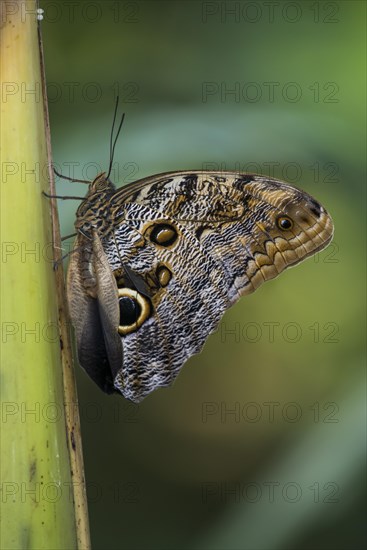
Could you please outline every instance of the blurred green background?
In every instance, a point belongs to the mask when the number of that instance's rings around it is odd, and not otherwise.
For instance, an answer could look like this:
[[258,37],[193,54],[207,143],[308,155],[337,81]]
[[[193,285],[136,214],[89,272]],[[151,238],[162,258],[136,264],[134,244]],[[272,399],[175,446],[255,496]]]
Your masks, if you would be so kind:
[[[203,550],[344,549],[365,547],[365,376],[364,372],[365,246],[364,207],[366,143],[365,136],[365,2],[205,2],[201,1],[40,2],[45,11],[43,30],[54,160],[65,175],[74,162],[74,176],[89,179],[108,166],[109,134],[117,90],[127,115],[116,151],[113,179],[118,186],[161,171],[210,167],[266,173],[284,179],[314,195],[332,214],[335,224],[335,241],[329,248],[236,304],[225,316],[218,331],[210,337],[203,352],[189,360],[172,388],[158,390],[137,407],[120,397],[103,395],[81,369],[77,369],[92,541],[94,549],[192,549]],[[76,202],[59,203],[63,235],[72,233]],[[57,181],[59,194],[85,194],[83,185]]]

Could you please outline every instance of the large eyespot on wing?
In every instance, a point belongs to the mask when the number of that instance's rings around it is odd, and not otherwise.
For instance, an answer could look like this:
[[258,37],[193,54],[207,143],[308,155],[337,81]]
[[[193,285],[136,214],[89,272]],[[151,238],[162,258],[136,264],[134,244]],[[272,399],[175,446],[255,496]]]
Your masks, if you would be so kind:
[[125,335],[138,330],[151,314],[151,309],[152,309],[150,300],[145,296],[136,290],[126,287],[118,290],[118,295],[120,314],[120,320],[118,328],[118,334]]

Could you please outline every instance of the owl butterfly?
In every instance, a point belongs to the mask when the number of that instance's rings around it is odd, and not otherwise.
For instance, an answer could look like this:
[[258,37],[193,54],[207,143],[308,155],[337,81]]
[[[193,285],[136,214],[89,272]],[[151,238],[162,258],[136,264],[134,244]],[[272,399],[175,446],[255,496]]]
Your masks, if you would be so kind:
[[111,152],[109,172],[98,175],[89,185],[87,194],[77,210],[75,226],[77,235],[67,274],[67,293],[70,316],[75,329],[79,362],[101,389],[107,393],[120,392],[125,398],[138,402],[158,387],[171,385],[187,359],[201,350],[207,338],[216,328],[225,311],[242,296],[252,293],[264,282],[275,277],[288,267],[293,266],[325,247],[332,239],[333,223],[325,209],[308,194],[276,179],[260,175],[230,172],[182,171],[158,174],[117,189],[109,179],[115,145],[123,121],[122,117],[113,146],[111,133]]

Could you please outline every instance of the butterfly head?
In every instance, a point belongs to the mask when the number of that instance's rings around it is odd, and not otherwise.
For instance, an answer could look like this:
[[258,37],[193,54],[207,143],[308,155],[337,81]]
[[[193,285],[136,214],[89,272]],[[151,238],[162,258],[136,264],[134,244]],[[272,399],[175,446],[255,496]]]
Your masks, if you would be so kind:
[[91,198],[90,197],[99,195],[109,195],[117,190],[114,185],[108,177],[107,177],[105,171],[96,177],[89,185],[88,193],[87,197]]

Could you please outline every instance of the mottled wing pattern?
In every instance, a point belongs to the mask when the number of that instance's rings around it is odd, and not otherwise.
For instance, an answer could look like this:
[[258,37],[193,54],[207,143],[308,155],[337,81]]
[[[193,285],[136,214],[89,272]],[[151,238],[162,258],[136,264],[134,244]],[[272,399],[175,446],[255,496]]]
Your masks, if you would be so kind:
[[[332,223],[325,210],[310,196],[284,183],[260,176],[229,173],[178,172],[164,174],[143,180],[117,191],[110,200],[111,229],[102,239],[103,248],[116,278],[120,294],[120,329],[123,351],[123,363],[114,380],[114,387],[127,398],[137,402],[158,387],[171,385],[187,358],[201,350],[209,334],[215,330],[224,312],[242,295],[254,291],[262,282],[275,276],[288,266],[293,265],[327,244],[332,236]],[[292,228],[279,229],[279,220],[284,216],[293,218]]]

